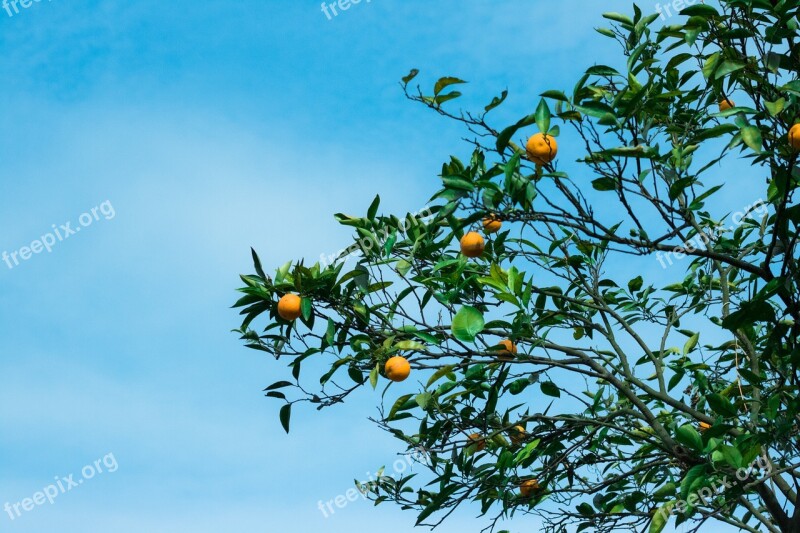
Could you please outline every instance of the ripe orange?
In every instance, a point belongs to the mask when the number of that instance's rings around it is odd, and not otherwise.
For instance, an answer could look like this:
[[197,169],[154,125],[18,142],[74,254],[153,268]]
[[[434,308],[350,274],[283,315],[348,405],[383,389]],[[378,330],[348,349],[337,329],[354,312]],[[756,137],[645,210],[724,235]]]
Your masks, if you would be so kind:
[[485,248],[485,242],[482,236],[476,232],[467,232],[462,238],[460,242],[461,252],[467,257],[473,258],[481,256]]
[[388,379],[395,382],[402,382],[409,376],[411,368],[408,360],[401,356],[395,356],[386,361],[385,366],[385,374]]
[[725,111],[732,108],[736,106],[736,104],[731,100],[727,98],[723,99],[725,100],[720,101],[719,106],[719,110],[721,111]]
[[527,435],[523,426],[517,425],[510,429],[509,433],[511,440],[514,445],[520,445],[525,439]]
[[699,422],[699,428],[701,431],[705,431],[711,428],[711,424],[709,424],[705,422]]
[[796,124],[791,127],[788,134],[788,138],[790,146],[795,150],[800,150],[800,124]]
[[497,357],[502,360],[513,360],[515,355],[517,354],[517,346],[512,341],[508,339],[505,339],[497,343],[505,348],[497,351]]
[[280,317],[288,321],[292,321],[301,316],[301,298],[295,294],[287,294],[279,299],[277,310]]
[[540,165],[546,165],[555,159],[558,151],[558,146],[556,140],[553,136],[541,133],[537,133],[529,138],[526,145],[526,149],[529,159]]
[[485,233],[489,234],[494,233],[500,230],[502,226],[501,220],[494,215],[490,215],[490,216],[483,219],[482,221]]
[[486,443],[485,441],[479,433],[472,433],[468,438],[471,444],[476,444],[476,451],[481,451],[485,449]]
[[523,497],[528,498],[536,491],[540,489],[537,479],[530,479],[522,482],[519,486],[520,492]]

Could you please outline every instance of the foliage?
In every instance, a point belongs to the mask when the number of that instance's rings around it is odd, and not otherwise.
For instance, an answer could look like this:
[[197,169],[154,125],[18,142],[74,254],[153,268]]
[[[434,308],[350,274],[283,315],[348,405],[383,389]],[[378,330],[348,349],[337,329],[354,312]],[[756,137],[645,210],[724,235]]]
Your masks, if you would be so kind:
[[[462,124],[474,134],[474,151],[466,163],[453,156],[441,169],[442,188],[434,193],[428,216],[378,216],[379,198],[362,218],[337,214],[338,223],[354,228],[356,241],[371,243],[354,269],[289,262],[270,279],[253,251],[256,274],[243,277],[241,334],[247,345],[287,361],[292,375],[266,388],[267,395],[285,402],[280,419],[288,432],[292,405],[304,401],[323,408],[343,401],[358,388],[383,386],[383,363],[396,354],[407,356],[414,368],[408,383],[386,385],[378,423],[410,448],[426,448],[433,481],[417,487],[413,478],[385,479],[369,488],[377,501],[391,500],[417,511],[419,524],[437,525],[462,503],[476,500],[493,528],[499,518],[537,512],[552,530],[661,530],[668,523],[722,521],[747,531],[798,531],[798,381],[800,308],[797,248],[800,207],[792,202],[798,185],[797,154],[786,137],[800,111],[798,24],[799,0],[721,0],[722,9],[697,3],[683,11],[678,23],[660,27],[658,15],[606,13],[613,26],[597,32],[620,43],[626,68],[592,65],[570,93],[548,90],[532,113],[501,129],[490,125],[488,115],[507,100],[505,91],[479,113],[448,111],[462,79],[440,78],[431,95],[409,86],[417,71],[402,80],[407,97]],[[760,179],[763,204],[750,199],[750,211],[735,228],[719,229],[741,186],[739,175],[719,173],[738,157]],[[561,141],[559,159],[545,167],[530,162],[518,138],[541,131],[558,138],[562,127],[572,128],[579,143]],[[491,214],[504,221],[501,231],[489,236],[483,257],[469,260],[458,253],[458,239]],[[690,498],[761,457],[769,457],[765,469],[705,499]],[[289,291],[303,296],[303,317],[291,324],[276,316],[276,299]],[[625,276],[635,264],[642,274],[668,256],[676,283]],[[326,361],[326,372],[316,380],[300,373],[312,359]],[[510,360],[497,358],[501,339],[512,339],[520,351]],[[520,483],[535,478],[539,485],[527,498],[519,493]],[[740,105],[721,112],[716,104],[729,96]],[[263,314],[269,323],[260,333],[250,327]],[[485,438],[485,448],[468,438],[476,432]]]

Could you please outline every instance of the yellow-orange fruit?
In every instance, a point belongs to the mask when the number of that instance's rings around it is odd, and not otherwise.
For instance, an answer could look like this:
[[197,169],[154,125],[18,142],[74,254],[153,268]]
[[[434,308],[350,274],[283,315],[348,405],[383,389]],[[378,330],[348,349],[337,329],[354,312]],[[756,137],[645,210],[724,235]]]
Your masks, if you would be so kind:
[[385,362],[385,373],[388,379],[395,382],[402,382],[409,376],[411,369],[408,360],[400,356],[394,356]]
[[537,479],[530,479],[522,482],[519,486],[520,492],[523,497],[528,498],[536,491],[540,489]]
[[794,124],[789,131],[788,136],[789,143],[794,150],[800,150],[800,124]]
[[504,360],[513,360],[515,355],[517,354],[517,346],[512,341],[508,339],[504,339],[497,344],[503,346],[503,349],[499,349],[497,352],[497,358]]
[[725,111],[732,108],[736,106],[736,104],[731,100],[727,98],[726,98],[719,103],[719,110],[721,111]]
[[485,242],[483,237],[476,232],[469,232],[463,236],[460,243],[461,252],[467,257],[473,258],[481,256],[485,248]]
[[486,443],[484,438],[478,433],[474,433],[468,436],[468,440],[469,438],[470,443],[475,445],[477,451],[481,451],[485,449]]
[[529,159],[540,165],[546,165],[555,159],[558,151],[558,146],[556,140],[553,136],[541,133],[537,133],[529,138],[526,145],[526,149]]
[[514,445],[520,445],[525,439],[527,435],[523,426],[517,425],[510,429],[509,433],[511,440]]
[[705,431],[711,428],[711,424],[709,424],[705,422],[699,422],[699,428],[701,431]]
[[488,217],[484,218],[482,222],[485,233],[489,234],[494,233],[500,230],[502,226],[502,223],[500,219],[493,215]]
[[301,316],[301,298],[295,294],[286,294],[279,300],[277,309],[279,316],[285,320],[292,321]]

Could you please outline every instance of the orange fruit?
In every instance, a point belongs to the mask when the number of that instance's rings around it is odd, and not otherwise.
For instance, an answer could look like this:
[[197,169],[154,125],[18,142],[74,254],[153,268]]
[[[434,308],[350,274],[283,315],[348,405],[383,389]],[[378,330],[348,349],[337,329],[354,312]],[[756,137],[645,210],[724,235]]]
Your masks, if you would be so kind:
[[494,215],[490,215],[489,217],[484,218],[482,222],[485,233],[489,234],[494,233],[500,230],[502,226],[501,220]]
[[558,146],[556,140],[553,136],[541,133],[537,133],[529,138],[526,145],[527,154],[530,160],[540,165],[546,165],[555,159],[558,151]]
[[527,435],[523,426],[517,425],[510,429],[509,432],[511,440],[514,445],[520,445],[525,439]]
[[709,424],[705,422],[699,422],[699,428],[701,431],[705,431],[711,428],[711,424]]
[[497,344],[503,346],[504,349],[500,349],[497,353],[497,357],[502,360],[513,360],[515,355],[517,354],[517,346],[512,341],[508,339],[504,339]]
[[473,258],[481,256],[485,248],[485,242],[483,237],[476,232],[467,232],[462,238],[460,242],[461,252],[467,257]]
[[719,104],[719,110],[721,111],[725,111],[732,108],[736,106],[736,104],[731,100],[727,98],[724,98]]
[[287,294],[279,299],[277,310],[280,317],[288,321],[292,321],[301,316],[301,298],[295,294]]
[[395,356],[386,361],[385,366],[385,374],[388,379],[395,382],[402,382],[409,376],[411,368],[407,359],[401,356]]
[[789,131],[788,136],[789,143],[794,150],[800,150],[800,124],[794,124]]
[[476,451],[481,451],[485,449],[486,443],[485,441],[479,433],[472,433],[468,438],[471,444],[476,444]]
[[528,498],[536,491],[540,489],[537,479],[530,479],[522,482],[519,486],[520,492],[523,497]]

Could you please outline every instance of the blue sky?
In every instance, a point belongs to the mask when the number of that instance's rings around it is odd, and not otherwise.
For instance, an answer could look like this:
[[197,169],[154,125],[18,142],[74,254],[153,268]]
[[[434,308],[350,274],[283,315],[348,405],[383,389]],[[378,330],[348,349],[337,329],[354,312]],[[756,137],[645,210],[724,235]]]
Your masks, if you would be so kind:
[[[231,330],[239,324],[233,309],[240,273],[251,272],[250,245],[271,268],[293,258],[315,259],[349,244],[349,232],[333,223],[333,212],[363,213],[376,193],[381,193],[385,212],[418,211],[437,187],[439,166],[452,154],[468,155],[462,129],[404,100],[397,81],[413,67],[421,69],[421,81],[429,87],[438,76],[455,75],[471,81],[466,102],[484,104],[506,87],[512,96],[498,117],[510,122],[533,110],[543,89],[570,89],[585,66],[613,61],[613,46],[593,32],[603,10],[630,10],[629,2],[608,0],[601,5],[583,0],[478,0],[470,1],[372,0],[328,20],[315,0],[261,0],[188,2],[55,0],[38,2],[10,17],[0,10],[0,135],[0,251],[15,252],[51,230],[108,201],[116,216],[96,220],[68,239],[10,269],[0,264],[0,504],[17,502],[112,452],[119,470],[101,475],[14,520],[0,513],[0,531],[165,532],[267,531],[340,532],[379,526],[383,533],[410,532],[414,515],[358,501],[325,520],[316,505],[348,491],[353,480],[395,460],[401,446],[365,420],[375,413],[377,395],[364,391],[349,404],[324,412],[295,410],[292,435],[285,435],[277,420],[278,403],[263,398],[261,389],[281,375],[275,361],[243,348]],[[445,533],[476,531],[475,509],[466,509],[438,530]],[[535,521],[521,520],[508,525],[512,531],[535,527]]]

